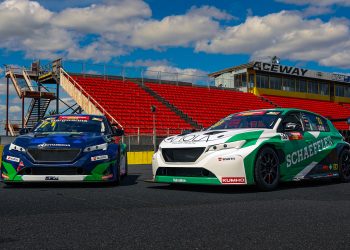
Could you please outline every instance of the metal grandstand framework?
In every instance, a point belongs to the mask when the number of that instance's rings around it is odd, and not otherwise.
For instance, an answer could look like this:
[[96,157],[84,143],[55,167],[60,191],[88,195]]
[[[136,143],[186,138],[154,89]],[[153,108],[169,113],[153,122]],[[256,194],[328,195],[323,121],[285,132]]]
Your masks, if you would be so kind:
[[[32,128],[38,120],[42,119],[46,115],[49,110],[49,107],[52,101],[56,101],[55,111],[50,111],[53,113],[60,113],[59,108],[59,104],[62,103],[68,107],[65,111],[70,110],[74,113],[81,112],[81,108],[75,104],[71,105],[68,104],[59,97],[60,86],[59,81],[59,70],[62,64],[62,59],[58,59],[45,66],[40,66],[40,61],[36,61],[32,63],[30,68],[20,67],[9,65],[5,65],[6,89],[6,114],[5,131],[6,135],[17,135],[21,128]],[[9,114],[10,105],[9,101],[10,91],[9,93],[10,81],[14,87],[16,93],[21,102],[21,119],[19,123],[10,119]],[[27,110],[25,114],[25,100],[30,100]]]

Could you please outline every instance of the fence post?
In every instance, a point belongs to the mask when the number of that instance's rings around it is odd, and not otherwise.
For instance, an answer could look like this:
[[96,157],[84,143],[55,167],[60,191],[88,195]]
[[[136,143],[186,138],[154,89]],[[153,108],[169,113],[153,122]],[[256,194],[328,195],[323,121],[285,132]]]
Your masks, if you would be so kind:
[[144,84],[144,79],[143,68],[141,68],[141,73],[142,87]]
[[106,80],[106,64],[104,64],[104,80]]

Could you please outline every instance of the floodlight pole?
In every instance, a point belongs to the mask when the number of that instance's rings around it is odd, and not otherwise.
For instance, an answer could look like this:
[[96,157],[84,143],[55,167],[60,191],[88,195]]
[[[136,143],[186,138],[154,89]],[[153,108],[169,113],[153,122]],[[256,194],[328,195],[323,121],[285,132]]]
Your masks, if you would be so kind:
[[153,142],[154,152],[156,152],[156,106],[152,105],[151,106],[151,111],[153,115]]

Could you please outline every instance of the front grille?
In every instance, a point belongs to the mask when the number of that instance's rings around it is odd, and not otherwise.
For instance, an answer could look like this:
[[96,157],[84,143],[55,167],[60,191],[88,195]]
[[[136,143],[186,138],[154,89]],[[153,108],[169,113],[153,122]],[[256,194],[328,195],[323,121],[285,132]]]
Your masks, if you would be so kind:
[[71,162],[75,160],[78,156],[80,153],[80,149],[71,149],[73,148],[65,149],[46,149],[32,148],[28,148],[28,153],[35,162]]
[[204,151],[206,147],[200,147],[196,148],[164,148],[162,149],[162,153],[163,157],[166,162],[195,162],[201,155]]
[[157,169],[156,175],[159,176],[170,176],[189,177],[215,177],[215,175],[213,173],[206,169],[202,168],[189,168],[171,167],[161,167]]
[[20,175],[86,175],[91,174],[82,168],[78,167],[29,167],[27,168],[22,169],[17,173]]

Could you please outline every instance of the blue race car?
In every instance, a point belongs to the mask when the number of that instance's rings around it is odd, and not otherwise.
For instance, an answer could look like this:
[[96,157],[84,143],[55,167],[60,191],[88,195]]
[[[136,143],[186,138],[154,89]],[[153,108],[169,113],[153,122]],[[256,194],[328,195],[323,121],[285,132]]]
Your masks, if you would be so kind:
[[1,180],[6,184],[12,184],[22,182],[103,182],[109,182],[116,185],[119,184],[122,176],[126,176],[128,172],[126,145],[122,143],[117,143],[114,137],[123,135],[124,131],[112,126],[104,116],[90,115],[54,115],[45,118],[36,124],[32,130],[22,129],[19,136],[9,145],[5,146],[3,152],[0,172]]

